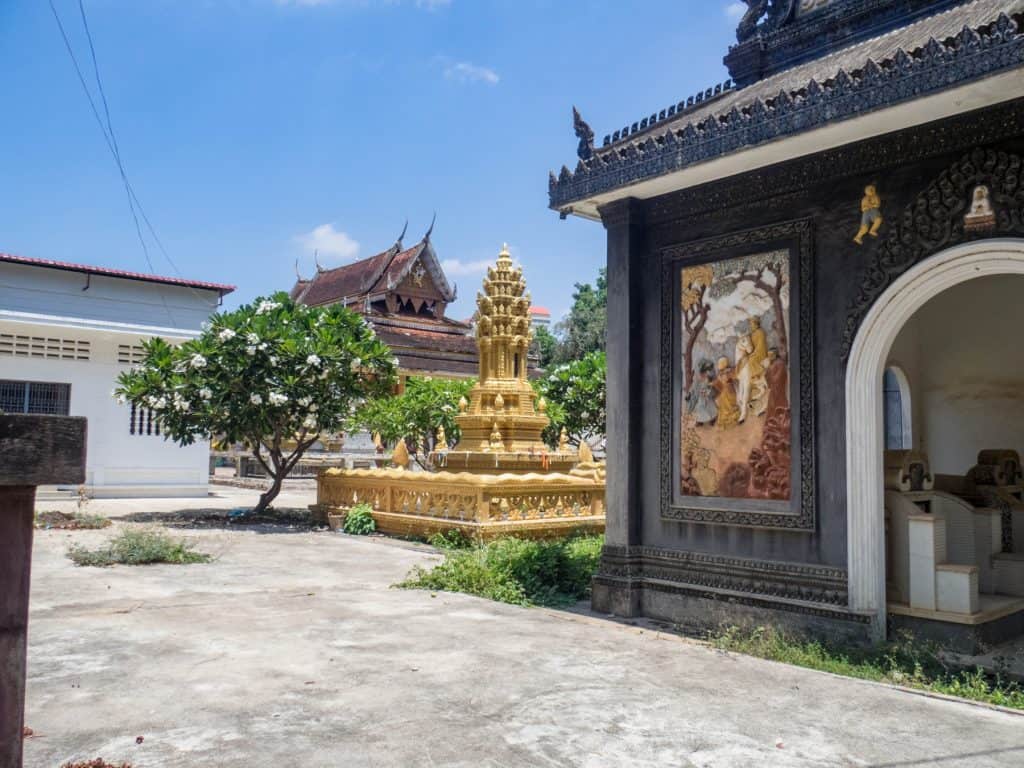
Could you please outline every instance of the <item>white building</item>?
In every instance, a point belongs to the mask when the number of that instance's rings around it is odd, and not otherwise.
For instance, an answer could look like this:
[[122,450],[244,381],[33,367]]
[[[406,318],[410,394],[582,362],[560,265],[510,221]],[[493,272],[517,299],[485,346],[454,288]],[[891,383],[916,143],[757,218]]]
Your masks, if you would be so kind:
[[85,416],[88,420],[86,488],[94,496],[205,496],[208,490],[209,442],[181,447],[159,435],[159,427],[147,410],[116,403],[111,394],[118,374],[140,360],[142,340],[158,335],[173,343],[193,338],[233,286],[147,275],[89,266],[0,254],[0,409],[10,413],[40,413]]
[[531,318],[531,323],[534,328],[544,327],[547,328],[551,325],[551,313],[547,308],[539,306],[531,306],[529,310]]

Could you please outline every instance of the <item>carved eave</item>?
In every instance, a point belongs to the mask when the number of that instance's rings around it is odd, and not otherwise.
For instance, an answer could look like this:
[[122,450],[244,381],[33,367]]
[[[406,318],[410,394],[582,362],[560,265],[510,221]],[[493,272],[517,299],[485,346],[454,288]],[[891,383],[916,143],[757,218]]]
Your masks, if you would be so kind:
[[[742,90],[726,92],[673,121],[660,119],[639,132],[629,131],[624,138],[606,137],[604,146],[586,160],[549,178],[549,206],[563,214],[600,219],[599,207],[623,197],[650,198],[873,137],[1024,97],[1024,35],[1020,31],[1024,2],[1014,0],[1015,18],[996,11],[988,18],[984,12],[1006,6],[992,0],[978,0],[877,39],[859,43],[821,60],[788,70]],[[918,41],[909,48],[879,48],[897,41]],[[972,26],[954,26],[965,19]]]
[[421,244],[421,249],[418,255],[409,261],[395,277],[395,288],[408,279],[416,264],[422,265],[441,298],[447,303],[453,302],[456,297],[456,290],[447,280],[435,250],[429,239],[425,239]]

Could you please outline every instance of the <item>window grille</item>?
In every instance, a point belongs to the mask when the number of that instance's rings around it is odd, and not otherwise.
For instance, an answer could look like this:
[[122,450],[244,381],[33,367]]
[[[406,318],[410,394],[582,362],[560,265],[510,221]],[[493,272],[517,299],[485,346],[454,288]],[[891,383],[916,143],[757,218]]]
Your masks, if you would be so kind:
[[90,342],[86,340],[76,339],[21,335],[5,333],[0,333],[0,355],[50,359],[79,360],[86,361],[90,360]]
[[142,363],[145,357],[144,348],[140,345],[132,345],[122,344],[118,346],[118,363],[132,365],[137,365]]
[[32,382],[8,380],[0,380],[0,410],[10,413],[56,415],[69,415],[70,397],[70,384],[42,382]]
[[129,433],[132,435],[161,435],[158,417],[152,410],[144,408],[140,408],[133,402],[130,406],[130,414]]

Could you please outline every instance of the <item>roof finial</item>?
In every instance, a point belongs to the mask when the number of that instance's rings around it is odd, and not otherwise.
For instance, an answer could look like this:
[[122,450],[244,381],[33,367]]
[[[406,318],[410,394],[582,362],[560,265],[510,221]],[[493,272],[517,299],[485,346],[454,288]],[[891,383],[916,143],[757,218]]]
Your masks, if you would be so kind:
[[318,257],[318,249],[314,249],[314,259],[318,273],[319,272],[325,271],[319,262]]
[[404,226],[402,231],[396,242],[400,247],[402,243],[407,231],[408,223],[408,218],[406,218]]
[[296,258],[295,263],[295,269],[296,277],[298,282],[303,282],[299,269],[299,260],[300,259]]
[[577,154],[580,159],[585,161],[590,159],[593,154],[594,146],[594,132],[582,117],[577,108],[573,105],[573,119],[575,135],[579,138],[579,142],[577,150]]
[[436,210],[433,215],[431,223],[429,228],[424,236],[424,241],[428,241],[432,233],[436,219]]

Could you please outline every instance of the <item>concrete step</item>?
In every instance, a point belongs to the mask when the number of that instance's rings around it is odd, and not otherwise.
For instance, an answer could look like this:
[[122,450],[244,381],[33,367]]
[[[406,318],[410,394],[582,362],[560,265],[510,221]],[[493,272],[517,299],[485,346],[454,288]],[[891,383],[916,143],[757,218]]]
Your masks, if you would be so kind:
[[996,593],[1024,597],[1024,553],[1001,553],[993,556],[993,566],[995,574]]

